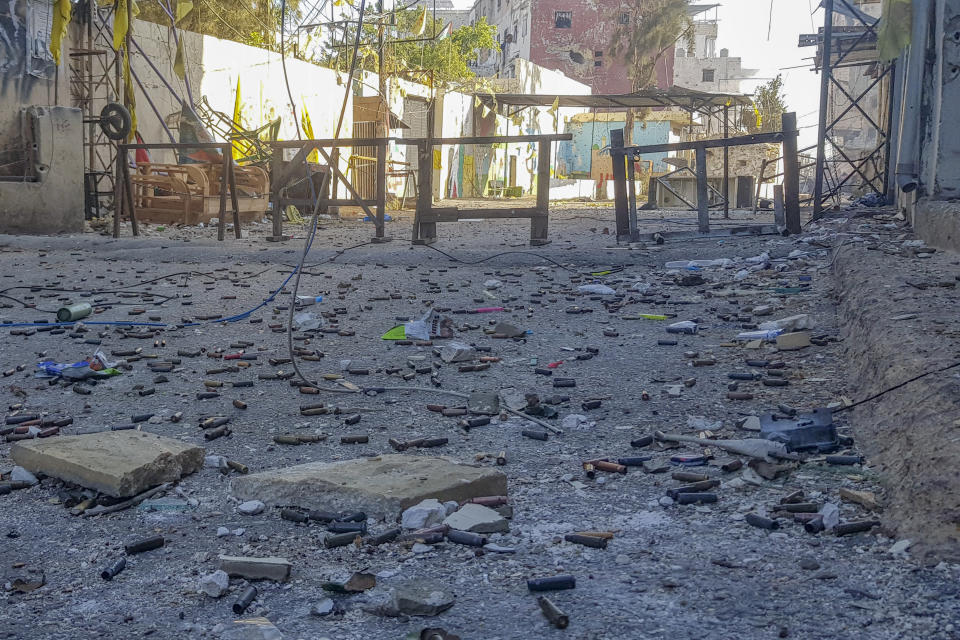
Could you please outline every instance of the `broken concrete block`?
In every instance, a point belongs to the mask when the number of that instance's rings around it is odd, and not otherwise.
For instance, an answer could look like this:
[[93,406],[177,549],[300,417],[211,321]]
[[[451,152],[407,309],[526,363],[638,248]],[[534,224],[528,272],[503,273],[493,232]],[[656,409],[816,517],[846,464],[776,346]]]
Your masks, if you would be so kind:
[[500,322],[494,328],[494,335],[502,335],[508,338],[522,337],[525,333],[524,330],[508,323]]
[[229,590],[229,576],[224,570],[218,570],[212,573],[202,576],[199,581],[198,592],[202,593],[214,598],[220,598]]
[[748,416],[741,420],[738,424],[739,428],[746,430],[753,431],[761,432],[761,424],[759,416]]
[[785,318],[764,322],[759,325],[759,330],[772,330],[781,329],[787,332],[794,332],[802,330],[810,330],[815,327],[815,323],[812,317],[807,314],[800,314]]
[[785,333],[777,336],[776,341],[777,348],[782,351],[788,351],[797,350],[808,347],[811,343],[809,334],[805,332],[795,332],[791,333]]
[[842,500],[858,504],[871,511],[879,511],[881,506],[874,493],[867,491],[861,491],[844,488],[839,488],[839,495]]
[[449,363],[465,362],[472,361],[476,356],[476,352],[474,348],[466,343],[458,342],[450,342],[441,349],[441,358],[444,362]]
[[507,494],[506,475],[492,469],[462,464],[448,458],[402,455],[394,454],[334,462],[316,462],[232,478],[233,495],[242,500],[257,499],[271,505],[295,506],[307,509],[343,512],[364,511],[373,518],[396,518],[402,510],[430,498],[461,501],[474,497]]
[[476,504],[467,504],[443,520],[443,524],[453,529],[477,533],[500,533],[509,531],[509,526],[505,518],[496,511],[488,507]]
[[275,557],[264,557],[260,558],[254,557],[226,556],[222,555],[219,557],[221,570],[225,571],[229,576],[240,577],[250,580],[265,579],[279,581],[286,581],[289,577],[293,566],[287,559]]
[[39,483],[39,480],[32,473],[20,466],[16,466],[11,470],[10,477],[11,482],[18,483],[26,483],[30,485],[35,485]]
[[392,609],[398,614],[422,616],[434,616],[452,607],[455,602],[454,597],[431,582],[424,580],[406,582],[395,588],[392,597]]
[[405,529],[419,529],[429,527],[441,523],[447,514],[446,506],[435,499],[428,499],[404,510],[401,519],[401,526]]
[[174,481],[201,468],[204,462],[205,453],[203,448],[140,431],[122,430],[17,442],[11,448],[11,456],[16,463],[33,472],[38,472],[102,492],[114,497],[129,497],[166,482]]
[[467,406],[468,412],[474,415],[495,415],[499,414],[500,408],[499,394],[495,392],[472,392],[467,401]]
[[283,640],[283,635],[278,628],[274,625],[265,617],[258,617],[256,618],[238,619],[226,624],[226,628],[217,637],[221,640]]

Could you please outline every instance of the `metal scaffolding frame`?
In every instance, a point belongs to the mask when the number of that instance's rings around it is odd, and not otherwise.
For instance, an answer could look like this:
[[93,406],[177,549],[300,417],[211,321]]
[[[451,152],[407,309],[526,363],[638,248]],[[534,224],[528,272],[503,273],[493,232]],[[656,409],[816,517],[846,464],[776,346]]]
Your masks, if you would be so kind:
[[79,44],[69,50],[70,89],[74,106],[82,110],[84,125],[84,159],[85,217],[100,216],[103,209],[112,210],[116,179],[115,170],[117,149],[116,142],[107,137],[99,125],[99,115],[105,104],[121,101],[122,87],[120,56],[112,49],[112,36],[107,27],[114,7],[100,7],[95,0],[85,0],[75,15],[81,19]]
[[[801,35],[799,46],[818,46],[821,81],[817,148],[813,205],[813,219],[821,218],[824,204],[829,200],[837,198],[844,187],[856,183],[880,195],[886,194],[888,185],[887,157],[890,143],[890,111],[892,107],[892,91],[888,91],[888,101],[879,100],[880,113],[870,115],[863,105],[868,95],[886,81],[892,86],[895,72],[895,66],[878,61],[875,54],[877,38],[878,21],[852,6],[848,0],[823,0],[821,4],[825,11],[824,26],[819,34]],[[834,133],[841,120],[854,110],[859,111],[868,125],[877,132],[878,144],[861,157],[852,158],[835,139]],[[853,95],[835,76],[834,70],[873,66],[877,69],[869,85],[857,95]],[[849,103],[838,115],[829,116],[828,107],[836,96]],[[853,18],[858,24],[852,27],[834,26],[834,18],[837,13]],[[831,155],[827,156],[828,144]]]

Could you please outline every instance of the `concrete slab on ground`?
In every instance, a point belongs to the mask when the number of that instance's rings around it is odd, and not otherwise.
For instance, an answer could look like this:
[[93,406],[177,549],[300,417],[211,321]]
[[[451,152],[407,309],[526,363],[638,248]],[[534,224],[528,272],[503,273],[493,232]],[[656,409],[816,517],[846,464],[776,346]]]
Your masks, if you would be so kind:
[[11,446],[11,456],[16,463],[32,472],[45,474],[117,497],[133,496],[162,483],[176,480],[201,468],[205,453],[204,448],[141,431],[125,430],[23,441]]
[[298,506],[303,508],[333,511],[365,511],[369,516],[395,518],[403,509],[430,498],[461,501],[474,497],[490,495],[506,495],[507,488],[506,475],[495,470],[463,464],[447,458],[400,455],[385,455],[372,458],[364,458],[335,462],[315,462],[233,478],[232,491],[237,498],[244,500],[258,499],[270,505]]

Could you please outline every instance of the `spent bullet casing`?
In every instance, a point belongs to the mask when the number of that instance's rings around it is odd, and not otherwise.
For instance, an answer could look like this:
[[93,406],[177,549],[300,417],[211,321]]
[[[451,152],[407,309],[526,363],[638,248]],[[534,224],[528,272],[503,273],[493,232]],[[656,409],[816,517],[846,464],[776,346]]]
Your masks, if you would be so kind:
[[308,515],[293,509],[282,509],[280,515],[281,518],[288,521],[300,523],[304,523],[309,521]]
[[606,549],[608,540],[604,538],[595,536],[590,536],[578,534],[566,534],[564,537],[565,541],[593,548],[602,549]]
[[332,533],[344,533],[365,534],[367,529],[366,522],[352,522],[334,521],[327,524],[327,529]]
[[677,494],[675,500],[677,503],[682,505],[700,503],[715,503],[719,500],[715,493],[698,493],[683,493]]
[[749,513],[745,515],[745,521],[752,526],[763,529],[774,530],[779,528],[779,522],[775,519],[768,518],[755,513]]
[[256,599],[258,592],[255,586],[249,585],[234,603],[232,609],[235,615],[241,615],[252,603]]
[[569,617],[561,611],[550,599],[545,596],[539,596],[538,603],[544,615],[552,625],[559,629],[563,629],[567,628],[569,624]]
[[528,438],[543,441],[548,441],[548,433],[545,431],[539,431],[527,429],[521,430],[521,435]]
[[527,579],[528,590],[536,592],[571,589],[575,588],[576,584],[575,578],[570,575],[563,575],[541,578]]
[[402,530],[399,528],[393,528],[374,536],[364,539],[364,543],[375,546],[393,541],[400,535]]
[[357,538],[358,534],[355,532],[349,532],[332,535],[329,535],[324,538],[324,546],[327,548],[333,548],[350,545]]
[[124,545],[125,553],[128,555],[139,553],[163,547],[165,542],[163,536],[157,535]]
[[835,535],[840,536],[869,531],[872,527],[879,525],[879,521],[872,520],[839,524],[833,529]]
[[455,543],[470,546],[483,547],[487,542],[487,538],[479,534],[454,529],[450,529],[447,533],[447,539]]
[[108,581],[112,580],[117,575],[125,569],[126,565],[126,558],[120,558],[101,571],[100,575],[103,580]]

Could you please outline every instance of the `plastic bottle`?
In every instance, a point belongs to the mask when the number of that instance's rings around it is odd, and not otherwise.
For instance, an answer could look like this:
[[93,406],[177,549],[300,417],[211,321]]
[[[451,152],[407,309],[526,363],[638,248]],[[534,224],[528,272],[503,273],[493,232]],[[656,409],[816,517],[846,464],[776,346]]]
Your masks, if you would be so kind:
[[322,302],[323,298],[322,296],[304,296],[298,295],[296,300],[297,306],[307,306]]

